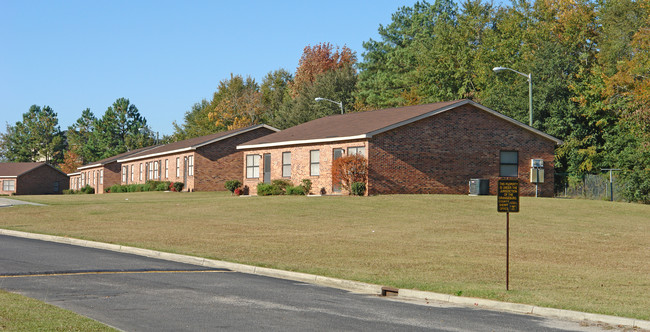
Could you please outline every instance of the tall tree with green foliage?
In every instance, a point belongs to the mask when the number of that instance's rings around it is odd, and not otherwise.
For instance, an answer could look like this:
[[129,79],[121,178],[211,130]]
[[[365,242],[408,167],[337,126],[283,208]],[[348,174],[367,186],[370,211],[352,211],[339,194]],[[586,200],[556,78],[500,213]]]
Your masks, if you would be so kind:
[[5,160],[13,162],[28,162],[43,161],[53,164],[59,164],[63,159],[63,153],[65,149],[65,138],[59,127],[58,122],[57,114],[48,106],[41,107],[36,105],[32,105],[27,113],[23,113],[23,121],[16,122],[15,126],[7,125],[7,132],[0,137],[0,150]]
[[95,146],[99,149],[96,156],[97,159],[104,159],[125,152],[154,144],[155,140],[151,130],[147,125],[146,120],[139,112],[136,106],[130,103],[129,99],[123,98],[118,98],[106,111],[103,116],[95,121],[93,136],[90,137],[89,144]]

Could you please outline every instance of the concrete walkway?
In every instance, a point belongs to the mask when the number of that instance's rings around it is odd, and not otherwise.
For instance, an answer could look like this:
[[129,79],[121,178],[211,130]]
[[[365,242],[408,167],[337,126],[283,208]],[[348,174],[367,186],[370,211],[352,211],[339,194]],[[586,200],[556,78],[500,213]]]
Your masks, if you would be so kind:
[[1,197],[0,198],[0,208],[3,207],[9,207],[17,205],[30,205],[45,206],[42,204],[34,203],[12,199]]

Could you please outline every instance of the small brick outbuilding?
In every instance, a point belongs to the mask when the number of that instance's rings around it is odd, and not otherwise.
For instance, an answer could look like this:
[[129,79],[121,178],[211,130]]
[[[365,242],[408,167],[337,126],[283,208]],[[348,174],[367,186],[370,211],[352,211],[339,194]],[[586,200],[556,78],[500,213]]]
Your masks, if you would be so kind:
[[261,124],[239,129],[232,130],[166,144],[118,159],[121,169],[120,183],[123,185],[144,183],[148,180],[183,182],[185,191],[224,191],[225,181],[241,178],[243,152],[236,150],[237,145],[278,132],[279,130],[267,125]]
[[28,195],[51,194],[61,194],[64,189],[68,189],[68,176],[63,172],[44,162],[19,162],[15,163],[0,163],[0,194],[11,195]]
[[543,181],[538,188],[540,196],[552,196],[554,185],[554,150],[562,141],[470,100],[466,99],[437,103],[331,116],[314,120],[243,144],[237,147],[244,152],[244,185],[248,186],[251,194],[256,194],[257,183],[286,178],[297,185],[304,179],[312,180],[312,192],[332,193],[338,190],[332,182],[332,161],[342,155],[360,153],[368,158],[368,194],[468,194],[470,179],[487,179],[489,183],[489,194],[496,194],[498,178],[520,179],[520,195],[535,195],[535,184],[531,182],[531,159],[543,160]]

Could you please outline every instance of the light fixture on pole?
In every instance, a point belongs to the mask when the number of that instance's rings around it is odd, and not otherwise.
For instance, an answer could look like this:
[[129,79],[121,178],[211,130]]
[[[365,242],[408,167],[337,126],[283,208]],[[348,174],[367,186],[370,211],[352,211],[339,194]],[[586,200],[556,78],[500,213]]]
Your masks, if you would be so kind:
[[527,77],[529,84],[529,126],[531,126],[532,128],[533,122],[532,99],[532,73],[530,74],[525,74],[521,72],[505,67],[495,67],[494,66],[493,71],[497,73],[501,71],[508,70],[509,70],[516,73],[521,75]]
[[342,102],[338,102],[325,98],[318,97],[314,100],[318,102],[321,101],[328,101],[332,103],[336,104],[340,107],[341,111],[341,114],[345,114],[344,113],[343,103]]

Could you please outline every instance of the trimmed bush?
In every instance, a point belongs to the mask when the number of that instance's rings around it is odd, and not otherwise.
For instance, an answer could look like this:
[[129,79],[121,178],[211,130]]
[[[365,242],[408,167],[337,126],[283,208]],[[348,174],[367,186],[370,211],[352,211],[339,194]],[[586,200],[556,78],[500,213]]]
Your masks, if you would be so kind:
[[366,186],[364,182],[353,182],[351,188],[351,192],[353,195],[362,196],[364,195],[366,190]]
[[312,181],[309,179],[303,179],[302,182],[301,186],[302,186],[304,190],[304,194],[309,194],[311,191],[312,185]]
[[305,195],[305,188],[301,185],[299,186],[288,186],[285,188],[287,196],[288,195]]
[[93,194],[95,193],[95,189],[89,185],[88,184],[86,185],[80,189],[77,193],[89,194]]
[[241,187],[242,184],[241,181],[237,180],[230,180],[225,182],[225,188],[231,192],[232,193],[234,193],[236,189]]
[[291,186],[292,186],[292,184],[289,180],[281,179],[275,179],[277,180],[272,180],[271,184],[278,187],[280,190],[285,191],[285,188]]
[[273,184],[259,183],[257,187],[257,192],[259,196],[279,195],[283,195],[284,191],[277,185]]
[[180,192],[181,192],[184,186],[184,183],[180,182],[174,182],[173,184],[175,191]]

